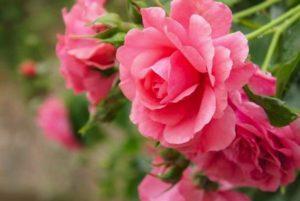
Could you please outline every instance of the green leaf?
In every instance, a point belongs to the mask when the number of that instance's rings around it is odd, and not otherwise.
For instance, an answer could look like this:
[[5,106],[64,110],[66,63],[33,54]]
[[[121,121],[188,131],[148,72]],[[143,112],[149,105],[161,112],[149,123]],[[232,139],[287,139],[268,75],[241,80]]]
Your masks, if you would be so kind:
[[81,128],[80,127],[79,133],[84,137],[88,136],[89,134],[93,134],[93,132],[97,132],[97,129],[100,130],[100,128],[99,124],[102,122],[110,122],[114,120],[119,112],[125,104],[126,102],[119,88],[115,86],[114,90],[113,88],[108,96],[108,97],[99,104],[96,109],[96,112],[90,115],[89,118]]
[[170,9],[171,0],[160,0],[163,5],[164,5],[164,9],[169,13]]
[[95,38],[102,39],[102,40],[105,39],[109,38],[115,35],[115,34],[119,32],[119,28],[112,28],[108,29],[102,32],[98,33],[95,37]]
[[285,31],[282,37],[282,47],[281,51],[282,53],[281,58],[281,62],[289,62],[299,55],[300,53],[300,21],[299,21]]
[[274,73],[277,78],[277,91],[276,95],[278,98],[282,98],[286,95],[285,94],[289,88],[290,84],[293,79],[295,73],[296,73],[300,66],[300,54],[292,60],[287,63],[280,65],[275,71],[275,73]]
[[128,4],[128,9],[131,20],[135,23],[141,24],[142,22],[141,14],[140,13],[140,9],[142,8],[149,7],[147,3],[143,0],[127,0]]
[[82,140],[87,147],[90,147],[95,145],[102,141],[106,136],[104,132],[102,131],[101,127],[98,122],[94,122],[92,123],[91,123],[81,136]]
[[118,14],[114,13],[106,13],[106,14],[100,17],[93,22],[93,24],[103,24],[111,28],[117,27],[121,27],[120,26],[122,22],[122,20]]
[[113,88],[108,96],[105,100],[104,99],[98,107],[97,105],[97,111],[95,115],[95,119],[98,121],[105,122],[109,122],[113,121],[116,117],[119,111],[125,106],[126,102],[126,101],[122,93],[118,87],[114,87],[116,88]]
[[114,67],[111,68],[103,70],[100,70],[101,74],[105,77],[109,77],[119,71]]
[[73,130],[76,136],[84,145],[88,147],[93,145],[97,143],[104,138],[104,135],[99,125],[93,122],[89,122],[89,112],[88,108],[89,106],[88,102],[84,96],[79,96],[69,95],[66,100],[66,105],[68,109],[71,122]]
[[101,41],[112,44],[116,47],[119,47],[124,44],[124,40],[125,40],[126,33],[120,32],[118,33],[117,33],[111,37],[109,38],[101,39]]
[[290,7],[295,6],[300,3],[300,1],[298,0],[287,0],[285,1],[286,5]]
[[88,102],[85,97],[81,95],[77,96],[75,96],[72,94],[68,94],[68,95],[66,99],[66,105],[68,109],[69,113],[69,115],[72,125],[73,130],[76,134],[81,128],[81,127],[85,125],[89,118],[88,103]]
[[298,115],[291,110],[291,109],[287,107],[286,103],[276,98],[272,97],[262,96],[256,95],[246,86],[244,89],[250,100],[259,105],[264,109],[272,125],[278,127],[283,127],[289,124],[298,118]]
[[300,31],[300,22],[297,22],[286,30],[283,34],[282,36],[280,48],[280,56],[278,60],[277,66],[274,70],[273,73],[277,78],[277,97],[281,98],[285,98],[290,87],[300,66],[300,37],[299,39]]
[[128,1],[136,7],[139,8],[145,8],[149,6],[146,2],[145,0],[130,0]]

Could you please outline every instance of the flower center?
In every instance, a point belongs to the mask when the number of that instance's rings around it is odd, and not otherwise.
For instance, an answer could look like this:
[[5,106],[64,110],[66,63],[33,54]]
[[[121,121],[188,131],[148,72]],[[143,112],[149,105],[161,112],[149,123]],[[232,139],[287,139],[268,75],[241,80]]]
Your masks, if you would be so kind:
[[167,96],[168,95],[167,91],[168,85],[166,81],[158,75],[152,71],[148,73],[148,74],[144,80],[143,83],[143,85],[146,91],[150,97],[160,100]]

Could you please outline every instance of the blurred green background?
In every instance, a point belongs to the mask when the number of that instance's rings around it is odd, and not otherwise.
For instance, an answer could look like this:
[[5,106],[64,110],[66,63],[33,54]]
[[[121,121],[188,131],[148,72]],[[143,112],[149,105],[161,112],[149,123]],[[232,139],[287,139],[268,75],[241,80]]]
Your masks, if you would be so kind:
[[[36,128],[34,116],[32,109],[36,103],[32,101],[28,103],[23,96],[23,82],[19,79],[18,67],[21,62],[29,59],[34,60],[49,70],[49,80],[58,80],[53,87],[52,91],[59,91],[63,89],[64,83],[58,74],[59,64],[55,56],[56,33],[63,33],[63,23],[61,17],[61,8],[70,6],[75,2],[71,0],[0,0],[0,88],[1,92],[0,99],[0,201],[92,201],[101,200],[132,201],[137,200],[137,185],[149,167],[149,162],[145,156],[145,147],[141,138],[136,131],[128,121],[129,106],[122,111],[114,124],[104,125],[104,130],[108,137],[105,142],[90,150],[86,150],[81,153],[71,153],[44,138],[40,131]],[[287,65],[300,56],[300,21],[291,27],[284,34],[272,63],[275,67]],[[258,13],[247,20],[252,23],[251,27],[238,24],[233,29],[250,32],[253,26],[258,27],[279,15],[291,7],[299,4],[299,0],[284,0],[282,4],[273,5],[269,12],[265,11]],[[257,191],[247,189],[246,191],[252,195],[255,201],[300,201],[300,181],[296,183],[287,189],[285,194],[279,193],[275,194],[263,194]],[[298,62],[295,73],[291,75],[290,90],[286,91],[285,99],[294,109],[300,108],[300,75]],[[262,63],[272,36],[267,36],[251,42],[251,57],[258,65]],[[235,12],[261,2],[263,0],[222,0],[232,7]],[[126,9],[126,0],[108,0],[108,9],[111,11],[115,10],[128,20]]]

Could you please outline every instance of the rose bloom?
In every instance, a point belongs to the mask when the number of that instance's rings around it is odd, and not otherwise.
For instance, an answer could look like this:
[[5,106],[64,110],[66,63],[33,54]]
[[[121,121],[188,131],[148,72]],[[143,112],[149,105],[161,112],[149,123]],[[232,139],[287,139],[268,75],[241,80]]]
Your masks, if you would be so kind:
[[[229,8],[224,4],[210,0],[173,0],[171,4],[171,10],[170,17],[166,16],[165,11],[161,8],[154,7],[141,10],[144,28],[143,30],[134,29],[127,34],[124,46],[118,49],[117,58],[120,63],[120,86],[124,94],[133,102],[131,114],[131,120],[136,124],[143,135],[159,141],[166,146],[180,148],[189,147],[193,144],[197,144],[196,149],[203,151],[220,150],[225,148],[235,139],[235,116],[233,110],[228,104],[228,93],[241,88],[248,80],[254,72],[254,65],[245,62],[248,55],[248,45],[245,36],[239,32],[229,34],[232,21],[232,14]],[[198,143],[192,143],[196,138]]]
[[69,13],[64,9],[63,11],[63,16],[66,28],[65,29],[65,35],[58,35],[58,42],[56,51],[61,63],[61,72],[66,80],[68,88],[72,88],[76,93],[87,92],[88,98],[92,104],[96,104],[107,95],[113,83],[115,76],[115,74],[108,76],[103,75],[101,71],[106,70],[114,66],[115,62],[115,49],[113,45],[105,43],[90,37],[100,31],[106,30],[104,26],[90,26],[88,25],[106,12],[103,7],[105,0],[78,0]]
[[49,98],[39,107],[37,119],[38,125],[43,131],[48,138],[61,144],[65,147],[70,150],[75,150],[81,147],[72,130],[71,124],[69,120],[68,112],[66,108],[62,102],[58,99],[54,98]]
[[[281,128],[277,128],[271,125],[265,112],[262,108],[249,100],[243,92],[236,92],[230,95],[230,99],[236,115],[237,121],[236,131],[237,135],[235,139],[229,147],[222,151],[212,152],[204,154],[198,154],[198,156],[192,159],[213,181],[225,182],[234,186],[245,186],[256,187],[264,191],[276,191],[280,186],[284,186],[294,181],[296,172],[300,165],[300,118],[290,125]],[[250,80],[250,88],[261,95],[274,95],[275,89],[275,79],[259,72]],[[260,83],[255,83],[257,81]]]
[[184,174],[182,178],[176,185],[172,186],[172,184],[165,183],[159,179],[154,177],[150,175],[146,176],[140,185],[138,189],[141,201],[251,201],[248,197],[240,193],[232,191],[221,191],[223,190],[215,191],[211,191],[202,189],[194,184],[191,177],[191,173],[190,169],[187,169]]
[[26,76],[24,77],[32,78],[36,76],[37,74],[37,70],[36,63],[34,61],[30,60],[28,60],[24,61],[24,62],[20,64],[20,71],[21,75]]

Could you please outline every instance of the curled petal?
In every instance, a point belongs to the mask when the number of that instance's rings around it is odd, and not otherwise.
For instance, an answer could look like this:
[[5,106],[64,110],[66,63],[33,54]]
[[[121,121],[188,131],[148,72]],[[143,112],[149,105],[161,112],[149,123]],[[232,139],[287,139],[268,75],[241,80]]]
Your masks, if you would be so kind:
[[194,131],[196,133],[202,130],[211,120],[216,110],[216,98],[215,94],[213,90],[210,86],[206,86],[205,90],[204,91],[200,107],[199,112],[197,116],[195,124]]
[[248,42],[245,36],[245,35],[240,32],[234,32],[236,33],[229,34],[218,38],[213,41],[214,45],[217,46],[222,46],[230,50],[230,56],[232,60],[234,65],[237,65],[241,63],[244,63],[247,57],[248,57],[249,51]]
[[231,27],[232,19],[232,15],[231,11],[225,4],[217,2],[210,0],[174,0],[171,4],[171,17],[178,21],[186,27],[188,27],[190,17],[194,14],[197,14],[201,16],[211,25],[212,29],[212,37],[215,38],[219,37],[228,33]]
[[250,88],[255,94],[269,96],[274,96],[276,92],[276,78],[271,75],[270,73],[266,73],[257,68],[257,70],[256,72],[250,80],[249,82],[249,86]]
[[201,139],[202,151],[206,152],[211,151],[218,151],[224,149],[230,145],[234,139],[236,135],[235,131],[236,121],[235,114],[233,110],[229,107],[227,107],[227,108],[224,113],[224,114],[221,118],[212,120],[212,122],[203,130]]

